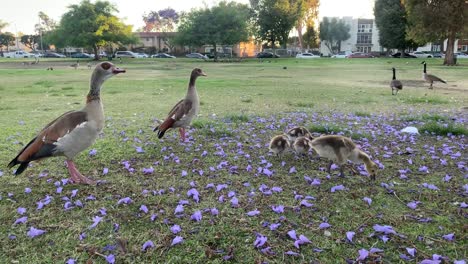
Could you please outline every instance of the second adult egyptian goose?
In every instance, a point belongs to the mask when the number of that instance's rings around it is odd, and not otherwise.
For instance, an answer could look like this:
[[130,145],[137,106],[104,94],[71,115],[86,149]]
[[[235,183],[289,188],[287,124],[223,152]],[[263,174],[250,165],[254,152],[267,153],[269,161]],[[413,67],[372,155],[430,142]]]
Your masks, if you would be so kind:
[[102,62],[96,66],[91,76],[90,87],[85,106],[80,110],[67,112],[51,122],[42,129],[37,136],[30,141],[8,165],[9,168],[19,164],[19,166],[14,174],[19,175],[28,167],[28,164],[32,161],[55,156],[65,156],[71,182],[77,183],[92,184],[95,183],[81,174],[76,168],[73,159],[76,155],[87,148],[92,145],[104,126],[104,118],[103,105],[100,96],[101,87],[105,80],[119,73],[123,73],[126,71],[118,68],[108,62]]
[[330,173],[332,163],[335,163],[340,166],[340,175],[344,176],[343,168],[348,159],[354,163],[364,163],[366,170],[369,174],[372,180],[374,180],[378,169],[378,165],[372,161],[366,153],[359,149],[351,139],[343,136],[335,135],[328,135],[326,136],[322,136],[314,139],[311,143],[313,150],[321,157],[331,160],[327,168],[327,172]]
[[207,76],[201,69],[197,68],[192,70],[188,87],[187,93],[184,99],[180,100],[172,109],[169,113],[167,117],[162,124],[156,127],[153,131],[158,131],[158,138],[162,138],[167,130],[171,128],[179,128],[180,139],[184,142],[185,140],[185,128],[190,125],[194,117],[198,114],[200,106],[200,102],[198,94],[195,85],[196,79],[200,76]]
[[[396,69],[394,68],[392,68],[393,74],[392,81],[390,82],[390,86],[392,90],[392,95],[397,95],[398,91],[403,89],[403,85],[402,85],[401,81],[397,80],[396,77]],[[396,93],[393,92],[396,91]]]
[[433,83],[435,82],[439,82],[446,83],[445,81],[436,76],[431,74],[427,74],[426,69],[426,62],[424,61],[420,64],[423,64],[423,80],[429,83],[430,83],[430,85],[429,89],[433,89]]

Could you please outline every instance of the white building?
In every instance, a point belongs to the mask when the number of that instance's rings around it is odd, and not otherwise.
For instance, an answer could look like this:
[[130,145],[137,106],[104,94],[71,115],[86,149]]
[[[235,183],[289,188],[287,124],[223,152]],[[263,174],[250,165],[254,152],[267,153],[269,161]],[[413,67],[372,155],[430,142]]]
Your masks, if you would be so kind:
[[[340,47],[340,51],[362,52],[366,53],[377,52],[381,52],[382,48],[379,42],[379,35],[377,27],[375,23],[374,19],[369,19],[346,17],[341,18],[346,24],[350,26],[350,32],[349,30],[350,37],[348,40],[342,41]],[[330,51],[323,41],[321,41],[320,48],[320,52],[325,56],[331,55],[332,51]]]

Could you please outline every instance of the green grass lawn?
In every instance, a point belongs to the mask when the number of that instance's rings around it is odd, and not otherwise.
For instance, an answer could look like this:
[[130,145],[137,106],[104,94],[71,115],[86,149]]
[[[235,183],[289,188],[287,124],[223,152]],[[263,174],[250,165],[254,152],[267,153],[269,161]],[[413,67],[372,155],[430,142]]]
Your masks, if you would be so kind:
[[[323,59],[312,60],[286,59],[216,63],[182,59],[143,59],[114,62],[128,71],[109,80],[103,85],[102,98],[105,106],[106,124],[102,135],[91,148],[75,158],[77,165],[83,174],[105,182],[97,186],[81,186],[61,183],[68,175],[61,157],[36,162],[20,176],[15,176],[5,166],[43,126],[63,112],[81,108],[85,102],[91,71],[83,60],[78,70],[68,67],[74,60],[43,60],[37,65],[23,66],[20,60],[0,59],[0,165],[0,263],[64,263],[71,258],[80,263],[106,263],[106,257],[113,255],[117,263],[219,263],[229,261],[236,263],[341,263],[358,258],[360,249],[380,248],[383,252],[372,251],[363,262],[392,263],[415,263],[441,254],[447,263],[467,258],[466,220],[468,213],[462,202],[468,203],[467,137],[468,60],[457,67],[443,67],[441,59],[428,59],[428,72],[446,80],[448,84],[435,84],[433,91],[421,80],[422,67],[420,59]],[[268,153],[268,139],[295,125],[303,125],[318,133],[340,133],[351,137],[382,166],[376,181],[372,182],[364,175],[337,177],[337,169],[330,175],[323,171],[327,162],[288,153],[279,159]],[[190,71],[197,66],[209,75],[196,80],[201,102],[200,116],[189,131],[189,142],[180,144],[175,131],[168,132],[162,141],[152,131],[158,119],[163,119],[172,106],[185,95]],[[392,67],[397,68],[397,76],[405,86],[398,96],[392,96],[389,85]],[[288,233],[291,229],[311,240],[297,248]],[[398,233],[385,235],[374,230],[375,225],[389,225]],[[422,135],[412,136],[398,132],[406,126],[418,127]],[[32,238],[26,236],[31,227],[46,230],[45,234]],[[186,194],[194,189],[199,193],[199,202]],[[202,221],[191,220],[191,216],[200,210]],[[271,207],[284,205],[284,211],[276,214]],[[176,236],[184,238],[182,243],[170,246]],[[344,190],[331,193],[331,187],[344,185]],[[90,228],[95,217],[103,217],[95,228]],[[154,247],[142,250],[143,243],[153,241]],[[347,231],[355,233],[351,243],[346,237]],[[176,214],[174,209],[182,203],[184,211]],[[181,231],[176,234],[170,228],[179,224]],[[17,219],[25,216],[26,223],[14,224]],[[408,207],[409,202],[418,202],[415,210]],[[265,237],[266,243],[255,244],[256,239]],[[330,223],[330,227],[321,230],[320,223]],[[248,216],[247,212],[259,210],[259,215]],[[409,255],[407,248],[416,249],[414,256]],[[371,205],[363,200],[364,196],[372,199]],[[38,210],[40,202],[49,204]],[[19,207],[27,209],[21,216]]]

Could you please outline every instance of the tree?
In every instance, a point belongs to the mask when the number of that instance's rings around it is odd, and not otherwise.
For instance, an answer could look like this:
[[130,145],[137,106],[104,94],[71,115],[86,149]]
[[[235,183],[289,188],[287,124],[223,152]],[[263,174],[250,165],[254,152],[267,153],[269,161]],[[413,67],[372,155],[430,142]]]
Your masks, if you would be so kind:
[[218,56],[217,49],[218,45],[233,45],[243,41],[247,41],[249,36],[249,30],[248,26],[249,16],[249,9],[247,5],[234,2],[229,2],[222,1],[218,5],[211,8],[206,8],[194,10],[182,17],[178,30],[179,32],[175,40],[179,45],[200,46],[208,44],[213,46],[214,50],[215,62]]
[[2,33],[2,30],[8,26],[10,24],[0,19],[0,33]]
[[328,17],[324,17],[320,25],[320,34],[319,32],[320,39],[328,48],[331,52],[335,53],[340,50],[341,45],[341,41],[344,41],[350,38],[349,30],[350,32],[350,26],[345,23],[342,19],[332,18],[331,21]]
[[88,0],[84,0],[78,5],[69,5],[69,11],[62,16],[59,26],[52,32],[50,37],[55,45],[62,47],[69,46],[82,47],[91,48],[94,52],[96,61],[99,59],[98,54],[99,48],[109,44],[114,44],[123,45],[136,43],[138,38],[132,34],[132,26],[126,25],[112,13],[118,10],[107,1],[97,1],[93,4]]
[[38,35],[23,35],[22,37],[21,35],[20,42],[22,43],[27,47],[33,50],[35,50],[37,45],[40,41],[40,36]]
[[39,37],[38,44],[40,49],[43,50],[45,46],[47,50],[50,45],[52,45],[51,40],[52,42],[52,36],[51,32],[55,30],[57,27],[57,23],[46,14],[44,12],[40,11],[38,14],[39,19],[39,23],[35,25],[35,29],[36,33]]
[[15,40],[15,36],[11,33],[10,32],[6,32],[4,33],[0,33],[0,52],[3,57],[3,47],[6,47],[8,52],[8,47],[14,45]]
[[[315,32],[314,28],[315,26],[315,22],[318,16],[319,0],[303,0],[302,6],[296,26],[296,29],[298,33],[298,37],[299,43],[301,50],[306,46],[311,46],[311,39],[305,40],[302,33],[303,28],[306,27],[306,32]],[[310,38],[310,33],[309,36]]]
[[447,39],[446,55],[444,61],[444,65],[454,65],[454,45],[457,37],[462,37],[464,32],[468,32],[468,1],[464,0],[405,0],[404,3],[408,11],[409,31],[409,37],[419,42],[429,42]]
[[173,32],[176,26],[179,21],[179,15],[173,8],[167,8],[162,10],[156,11],[152,11],[147,14],[143,15],[143,20],[145,24],[142,31],[149,32]]
[[302,11],[303,1],[295,0],[250,0],[251,6],[254,13],[254,20],[257,38],[260,40],[267,42],[267,46],[274,48],[278,43],[285,49],[291,29],[296,25]]
[[308,27],[305,33],[302,37],[302,39],[304,47],[307,47],[307,49],[316,48],[318,48],[318,44],[317,39],[318,41],[318,35],[314,27]]

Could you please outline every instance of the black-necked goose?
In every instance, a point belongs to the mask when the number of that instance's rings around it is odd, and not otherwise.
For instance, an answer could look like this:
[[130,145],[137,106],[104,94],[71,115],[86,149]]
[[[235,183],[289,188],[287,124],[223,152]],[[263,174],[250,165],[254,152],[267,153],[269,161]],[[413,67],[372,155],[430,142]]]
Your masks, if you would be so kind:
[[439,82],[446,83],[445,81],[436,76],[431,74],[427,74],[426,69],[426,62],[424,61],[420,64],[423,64],[423,80],[429,83],[430,83],[430,85],[429,89],[433,89],[433,83],[435,82]]
[[119,73],[126,71],[118,68],[108,62],[103,62],[98,64],[92,74],[90,84],[90,90],[87,96],[86,105],[80,110],[65,113],[44,127],[35,138],[30,141],[8,165],[9,169],[18,164],[20,165],[14,174],[20,175],[28,166],[30,162],[36,160],[54,156],[65,156],[68,169],[72,182],[77,183],[93,184],[95,182],[82,175],[76,168],[73,159],[80,152],[91,146],[104,126],[104,115],[102,102],[100,99],[100,93],[101,87],[105,80]]
[[270,142],[269,147],[270,152],[273,152],[276,156],[281,157],[282,153],[288,149],[289,147],[290,149],[290,143],[289,139],[287,135],[277,135],[272,138]]
[[374,180],[378,169],[378,165],[372,161],[366,153],[359,149],[351,139],[343,136],[333,135],[329,135],[323,136],[314,139],[311,143],[313,150],[321,157],[331,160],[327,168],[327,172],[330,173],[332,163],[337,163],[340,167],[340,175],[344,176],[343,168],[347,161],[348,160],[358,164],[364,162],[366,170],[369,174],[372,180]]
[[185,98],[179,101],[172,109],[169,113],[167,117],[162,124],[156,127],[153,131],[158,131],[158,138],[162,138],[167,130],[171,128],[179,128],[180,139],[184,142],[185,140],[185,128],[190,125],[194,117],[199,113],[200,104],[199,97],[195,85],[196,79],[200,76],[207,76],[200,68],[196,68],[192,70],[188,87],[188,90]]
[[[402,85],[401,81],[397,80],[396,77],[396,69],[394,68],[392,68],[393,74],[392,81],[390,82],[390,86],[392,90],[392,95],[397,95],[398,91],[403,89],[403,85]],[[395,93],[393,92],[396,91]]]

